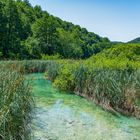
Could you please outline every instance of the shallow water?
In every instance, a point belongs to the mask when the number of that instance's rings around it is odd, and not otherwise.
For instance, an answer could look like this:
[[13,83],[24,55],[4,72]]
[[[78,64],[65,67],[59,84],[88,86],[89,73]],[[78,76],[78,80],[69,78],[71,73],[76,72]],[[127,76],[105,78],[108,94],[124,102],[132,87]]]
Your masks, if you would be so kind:
[[35,113],[32,124],[33,140],[140,140],[140,121],[133,118],[129,118],[121,116],[119,117],[112,115],[112,114],[102,110],[101,108],[90,102],[78,96],[64,92],[59,91],[52,86],[51,82],[44,79],[43,74],[32,74],[31,77],[33,77],[33,93],[35,97],[36,106]]

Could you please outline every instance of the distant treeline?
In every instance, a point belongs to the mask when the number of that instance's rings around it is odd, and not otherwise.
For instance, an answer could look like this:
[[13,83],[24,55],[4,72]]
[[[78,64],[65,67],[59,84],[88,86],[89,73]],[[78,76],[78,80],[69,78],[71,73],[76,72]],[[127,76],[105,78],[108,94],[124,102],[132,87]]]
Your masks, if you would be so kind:
[[140,37],[137,38],[128,42],[129,43],[131,43],[140,44]]
[[76,59],[83,58],[87,58],[94,54],[98,53],[105,48],[110,47],[110,42],[108,38],[103,38],[91,32],[89,32],[84,28],[82,28],[69,22],[63,21],[60,19],[51,15],[47,12],[42,10],[40,6],[36,6],[34,7],[30,4],[28,0],[0,0],[0,59],[38,59],[45,58],[45,56],[56,55],[62,58],[72,58]]

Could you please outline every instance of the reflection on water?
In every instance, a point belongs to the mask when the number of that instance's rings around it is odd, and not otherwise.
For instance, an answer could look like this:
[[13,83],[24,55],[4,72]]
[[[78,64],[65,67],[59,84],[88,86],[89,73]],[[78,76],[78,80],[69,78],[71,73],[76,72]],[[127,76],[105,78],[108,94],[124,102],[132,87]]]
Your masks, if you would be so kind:
[[52,86],[51,82],[44,79],[42,74],[32,74],[34,80],[33,89],[33,95],[34,93],[36,103],[35,114],[32,124],[32,127],[34,136],[33,140],[140,140],[140,121],[133,118],[127,118],[122,116],[118,117],[104,111],[92,103],[78,96],[62,92],[59,91]]

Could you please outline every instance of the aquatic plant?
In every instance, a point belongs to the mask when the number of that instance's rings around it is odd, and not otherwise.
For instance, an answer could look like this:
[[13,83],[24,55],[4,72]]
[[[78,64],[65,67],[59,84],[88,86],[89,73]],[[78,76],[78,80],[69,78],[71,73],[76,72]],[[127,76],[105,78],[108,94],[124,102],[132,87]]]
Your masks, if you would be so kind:
[[31,118],[31,110],[33,101],[32,99],[30,87],[30,83],[27,79],[25,82],[25,76],[20,71],[20,67],[16,67],[18,66],[14,64],[13,65],[5,64],[1,64],[0,67],[0,139],[3,140],[26,140],[30,139],[30,127],[29,123]]
[[99,104],[104,108],[108,110],[110,110],[114,112],[118,111],[126,115],[132,115],[138,118],[140,117],[140,106],[138,102],[139,101],[140,83],[140,76],[139,69],[136,67],[132,67],[135,65],[129,65],[129,63],[126,63],[125,66],[121,67],[121,64],[118,64],[115,69],[115,65],[111,64],[112,66],[109,67],[104,64],[101,65],[101,64],[97,66],[98,62],[93,63],[92,59],[85,61],[76,61],[72,63],[65,62],[59,64],[61,65],[61,66],[55,79],[54,80],[54,85],[63,90],[66,90],[71,91],[77,94],[85,97],[89,99],[93,100],[98,104]]
[[138,118],[140,117],[140,98],[139,100],[140,94],[140,71],[139,69],[140,63],[135,61],[128,60],[116,58],[112,59],[100,58],[93,57],[87,60],[50,60],[44,61],[40,60],[20,61],[10,61],[4,63],[12,64],[16,69],[20,64],[20,72],[24,71],[25,68],[26,73],[39,72],[45,72],[46,78],[52,81],[55,86],[63,90],[67,90],[94,101],[95,102],[100,105],[105,109],[115,112],[117,111],[122,113],[122,114],[134,116]]
[[45,74],[46,78],[52,81],[55,81],[53,80],[57,77],[59,70],[59,68],[62,66],[56,61],[50,61],[50,63],[49,61],[46,69],[46,73]]

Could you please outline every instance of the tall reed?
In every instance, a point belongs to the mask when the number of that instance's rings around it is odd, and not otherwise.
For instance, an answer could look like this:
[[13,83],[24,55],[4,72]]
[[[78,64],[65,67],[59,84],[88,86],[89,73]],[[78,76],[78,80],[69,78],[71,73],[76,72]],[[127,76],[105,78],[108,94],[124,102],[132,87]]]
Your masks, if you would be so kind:
[[32,99],[30,87],[30,81],[29,83],[26,79],[26,82],[23,73],[20,72],[20,67],[16,67],[18,66],[14,64],[10,65],[8,63],[4,64],[0,64],[0,139],[3,140],[26,140],[30,139],[30,131],[29,127],[30,127],[29,123],[31,115]]
[[115,68],[115,66],[113,66],[113,68],[97,66],[92,63],[78,62],[79,61],[71,63],[65,62],[60,62],[59,65],[61,65],[57,71],[57,76],[53,79],[54,81],[54,85],[63,90],[66,90],[71,91],[77,94],[85,97],[91,100],[93,100],[98,104],[99,104],[104,108],[111,111],[115,112],[117,111],[123,113],[121,114],[136,116],[134,117],[140,118],[140,106],[139,102],[140,92],[140,73],[139,69],[133,68],[129,66],[123,67],[122,69],[120,68]]

